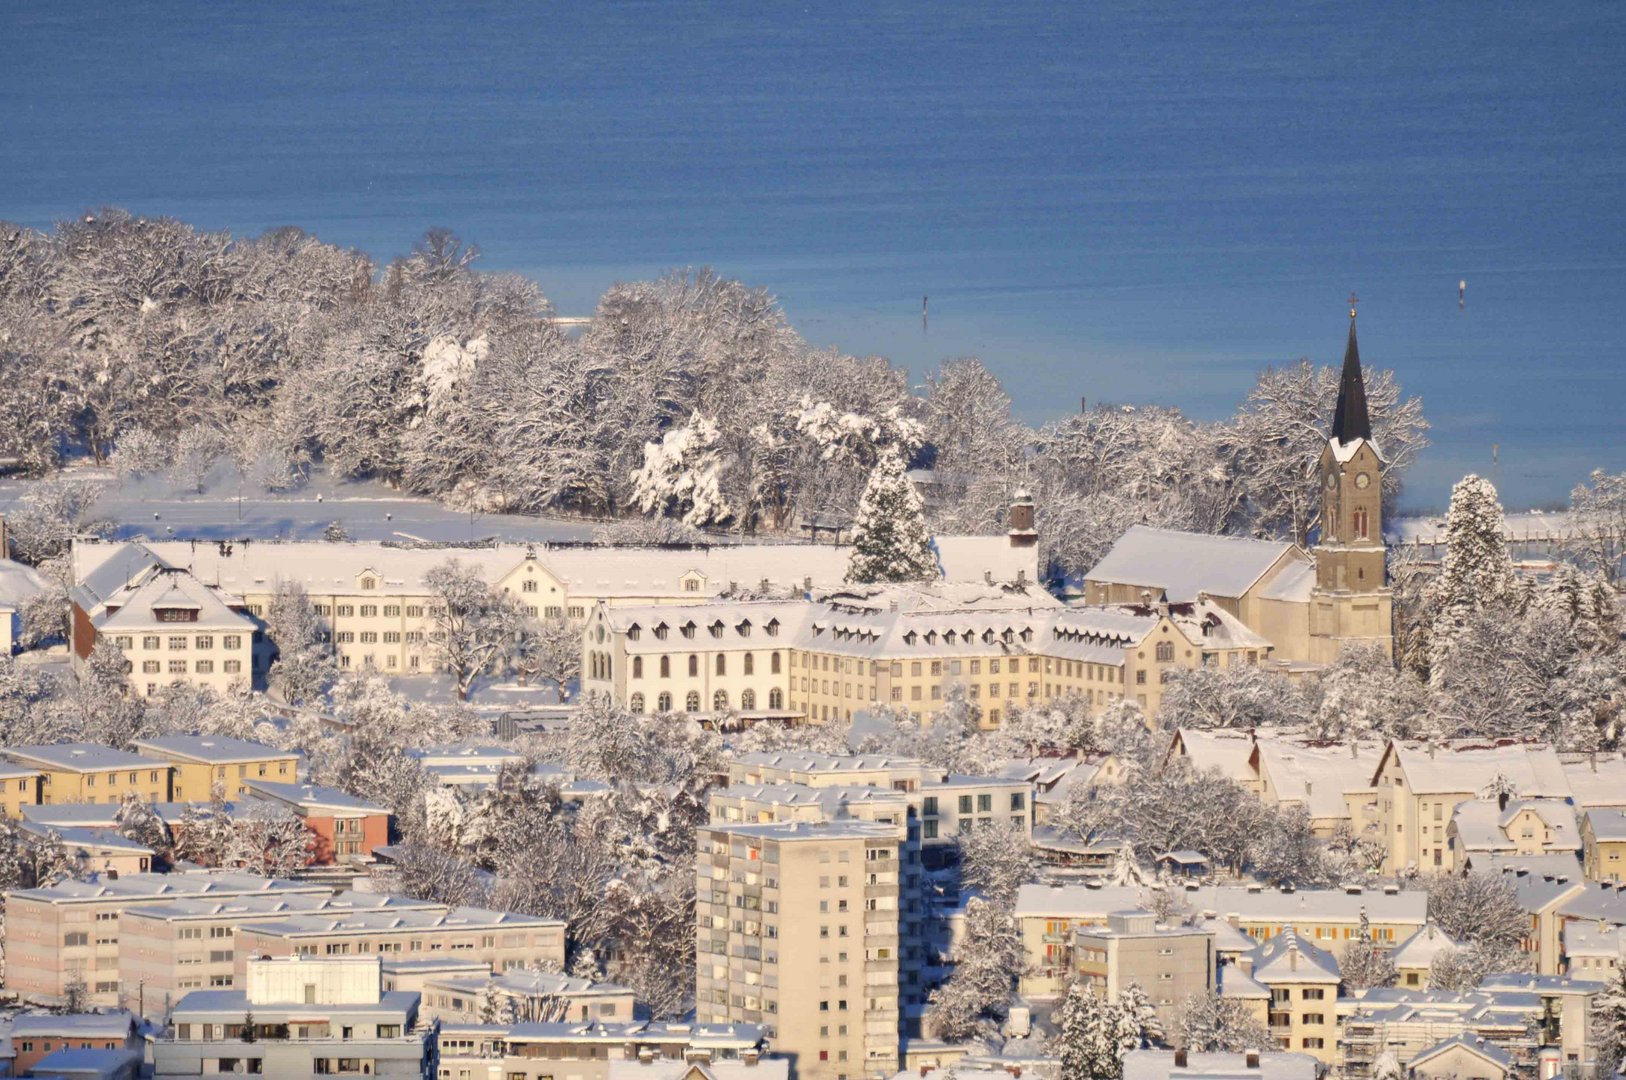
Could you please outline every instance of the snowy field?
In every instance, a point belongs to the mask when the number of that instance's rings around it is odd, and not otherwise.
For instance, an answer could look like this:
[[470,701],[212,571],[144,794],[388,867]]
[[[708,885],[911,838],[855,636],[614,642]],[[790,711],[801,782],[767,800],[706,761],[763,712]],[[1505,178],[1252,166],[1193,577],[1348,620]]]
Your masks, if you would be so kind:
[[[160,482],[123,485],[110,491],[97,505],[92,517],[114,522],[118,539],[195,539],[320,540],[329,526],[337,521],[351,540],[460,543],[488,540],[535,543],[591,540],[595,526],[591,522],[504,514],[468,514],[425,499],[407,496],[378,483],[335,483],[319,477],[297,491],[274,495],[229,484],[213,484],[204,495],[178,494]],[[0,514],[25,493],[32,481],[10,479],[0,482]]]

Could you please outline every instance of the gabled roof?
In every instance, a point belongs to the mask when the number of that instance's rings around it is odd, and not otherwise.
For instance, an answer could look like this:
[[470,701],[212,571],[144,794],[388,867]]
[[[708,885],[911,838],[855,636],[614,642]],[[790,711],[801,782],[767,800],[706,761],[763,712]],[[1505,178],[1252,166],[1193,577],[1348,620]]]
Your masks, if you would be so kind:
[[1314,945],[1299,935],[1296,929],[1288,928],[1257,946],[1247,957],[1252,960],[1252,977],[1257,981],[1267,985],[1277,982],[1328,982],[1336,984],[1341,981],[1339,966],[1332,954]]
[[196,762],[213,764],[238,763],[299,756],[296,751],[282,751],[261,743],[224,736],[175,735],[134,740],[132,744],[139,748]]
[[1308,558],[1291,543],[1195,533],[1137,525],[1127,530],[1085,577],[1086,581],[1142,586],[1155,592],[1162,591],[1171,603],[1190,603],[1203,593],[1219,597],[1236,598],[1248,591],[1279,560],[1290,553],[1307,562]]
[[1466,792],[1476,796],[1499,777],[1508,780],[1518,798],[1568,798],[1571,794],[1569,783],[1556,753],[1550,745],[1514,744],[1493,747],[1478,743],[1436,746],[1432,749],[1391,742],[1378,762],[1371,783],[1374,787],[1389,758],[1396,759],[1405,772],[1409,791],[1414,794],[1449,794]]
[[1418,930],[1394,947],[1390,954],[1391,961],[1398,967],[1428,968],[1436,956],[1457,949],[1458,943],[1431,922]]
[[[99,632],[110,633],[122,630],[133,632],[166,632],[186,633],[201,629],[234,630],[249,634],[256,628],[253,620],[233,608],[235,599],[200,581],[185,571],[161,567],[132,587],[116,592],[104,600],[104,605],[117,604],[117,610],[90,617]],[[173,623],[161,621],[155,613],[161,610],[197,611],[197,619]]]
[[1596,842],[1617,842],[1626,841],[1626,811],[1614,809],[1595,809],[1587,812],[1584,816],[1585,823]]
[[242,782],[253,794],[304,809],[324,809],[379,814],[388,813],[387,809],[368,802],[336,788],[317,785],[281,783],[257,779],[247,779]]
[[1511,1054],[1470,1032],[1463,1032],[1423,1050],[1410,1061],[1412,1070],[1424,1062],[1457,1048],[1464,1049],[1486,1060],[1505,1072],[1511,1070],[1512,1064]]

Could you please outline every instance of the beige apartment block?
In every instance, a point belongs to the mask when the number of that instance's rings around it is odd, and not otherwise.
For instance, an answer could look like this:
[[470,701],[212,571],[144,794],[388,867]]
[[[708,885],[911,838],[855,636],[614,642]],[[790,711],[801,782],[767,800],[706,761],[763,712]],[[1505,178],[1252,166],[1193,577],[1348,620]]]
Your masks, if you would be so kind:
[[296,751],[283,751],[258,743],[222,736],[178,735],[136,740],[133,744],[139,752],[151,758],[167,761],[173,765],[173,801],[209,801],[215,785],[221,786],[226,799],[236,799],[248,794],[247,782],[254,779],[291,783],[297,781],[303,757]]
[[[439,1058],[443,1080],[609,1080],[612,1063],[626,1062],[705,1067],[708,1071],[727,1066],[771,1062],[762,1026],[738,1023],[714,1024],[641,1021],[627,1022],[524,1022],[512,1025],[477,1025],[443,1021],[439,1028]],[[763,1080],[785,1080],[784,1061],[779,1062],[779,1071],[763,1070]]]
[[124,984],[121,977],[120,920],[124,911],[191,900],[212,901],[251,897],[329,896],[333,890],[326,885],[260,877],[239,873],[207,873],[140,874],[88,882],[67,881],[53,887],[7,892],[4,934],[7,988],[19,992],[59,998],[65,984],[77,975],[85,981],[95,1005],[115,1005],[121,989],[134,997],[140,987]]
[[1277,1049],[1304,1052],[1331,1066],[1337,1059],[1338,1024],[1337,1009],[1341,979],[1336,958],[1329,952],[1312,944],[1291,928],[1267,940],[1242,959],[1242,966],[1251,978],[1271,991],[1268,1025]]
[[1213,990],[1217,983],[1217,961],[1213,932],[1194,926],[1158,924],[1156,915],[1147,910],[1128,910],[1109,914],[1106,926],[1081,927],[1073,932],[1072,955],[1076,978],[1085,981],[1099,997],[1115,1002],[1128,984],[1136,984],[1147,994],[1166,1030],[1171,1029],[1186,998]]
[[40,773],[40,803],[48,805],[75,803],[118,804],[127,793],[135,793],[143,802],[156,803],[171,801],[171,766],[169,762],[89,743],[64,743],[48,745],[23,746],[0,749],[0,754],[12,763]]
[[241,927],[237,932],[237,974],[242,975],[245,956],[325,956],[380,955],[387,958],[443,955],[482,962],[497,972],[530,966],[561,968],[565,961],[564,921],[462,906],[448,911],[421,910],[295,915],[279,921]]
[[873,822],[838,822],[701,826],[697,852],[697,1020],[703,1023],[739,1022],[763,1025],[775,1051],[790,1058],[799,1080],[839,1080],[844,1077],[890,1077],[899,1069],[900,854],[907,842],[904,828]]
[[140,1000],[131,1002],[150,1018],[162,1018],[173,1004],[195,989],[239,989],[236,932],[244,926],[281,921],[297,915],[334,915],[361,912],[384,913],[404,910],[445,912],[444,905],[381,894],[327,892],[310,895],[255,895],[226,899],[185,899],[125,910],[118,915],[119,976],[125,987],[137,987]]

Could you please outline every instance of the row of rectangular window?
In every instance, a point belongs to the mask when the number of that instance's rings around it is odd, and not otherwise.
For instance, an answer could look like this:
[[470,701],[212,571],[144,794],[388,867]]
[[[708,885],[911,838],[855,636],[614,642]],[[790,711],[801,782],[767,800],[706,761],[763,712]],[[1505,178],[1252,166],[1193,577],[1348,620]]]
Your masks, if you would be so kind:
[[[163,646],[172,651],[187,650],[189,641],[194,641],[196,650],[209,650],[214,648],[214,635],[197,635],[195,639],[184,636],[170,636],[166,638],[156,635],[142,636],[142,649],[147,650],[158,650]],[[223,648],[230,650],[240,649],[242,645],[241,635],[224,635],[221,640]],[[129,635],[116,635],[113,643],[121,649],[128,650],[134,648],[134,637]]]
[[[168,674],[183,675],[188,673],[188,665],[186,660],[171,660],[166,663],[154,660],[142,661],[142,673],[147,674],[158,674],[166,670]],[[193,663],[192,671],[197,674],[214,674],[215,665],[213,660],[198,660]],[[226,674],[239,674],[242,670],[242,661],[233,659],[222,661],[222,671]],[[133,672],[133,663],[126,661],[125,668],[127,673]]]

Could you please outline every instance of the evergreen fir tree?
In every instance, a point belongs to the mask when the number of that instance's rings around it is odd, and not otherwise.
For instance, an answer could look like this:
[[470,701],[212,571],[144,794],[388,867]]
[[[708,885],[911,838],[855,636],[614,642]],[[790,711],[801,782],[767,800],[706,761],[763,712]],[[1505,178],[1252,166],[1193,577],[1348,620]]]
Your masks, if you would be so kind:
[[1431,670],[1437,680],[1456,639],[1471,615],[1484,609],[1510,606],[1516,599],[1517,589],[1505,537],[1505,516],[1492,483],[1471,473],[1454,486],[1445,524],[1446,551],[1440,573],[1433,586],[1436,614],[1432,630]]
[[937,576],[938,572],[920,497],[906,476],[902,457],[894,448],[881,451],[860,502],[854,526],[853,547],[846,580],[856,583],[901,582],[926,580]]
[[1597,1049],[1596,1076],[1614,1076],[1626,1062],[1626,967],[1621,967],[1605,991],[1594,999],[1592,1015],[1594,1045]]
[[1138,1044],[1138,1028],[1121,1007],[1104,1001],[1081,979],[1071,984],[1063,1001],[1056,1011],[1054,1019],[1059,1032],[1057,1052],[1061,1062],[1061,1080],[1114,1080],[1122,1076],[1122,1054]]

